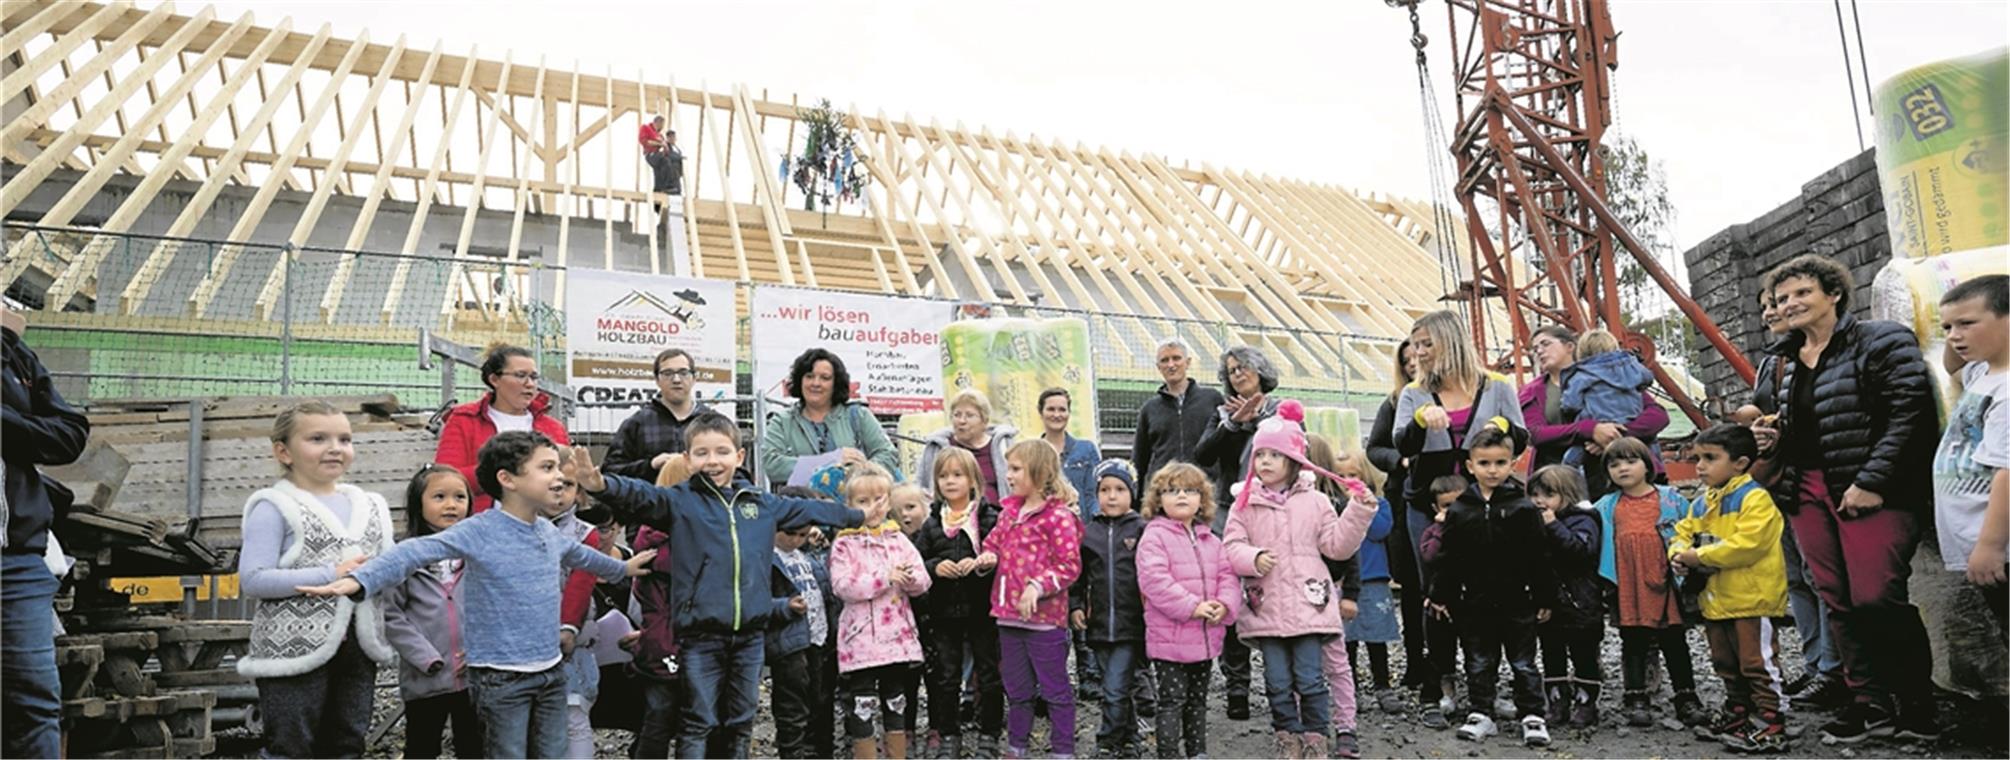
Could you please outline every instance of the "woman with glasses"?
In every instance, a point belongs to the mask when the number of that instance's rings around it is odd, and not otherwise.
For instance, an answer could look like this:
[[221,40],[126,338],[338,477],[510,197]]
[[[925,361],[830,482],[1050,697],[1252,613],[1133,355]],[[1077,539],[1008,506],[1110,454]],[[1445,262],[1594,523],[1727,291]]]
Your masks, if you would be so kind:
[[[1218,534],[1223,532],[1234,496],[1228,485],[1243,482],[1250,451],[1249,445],[1259,424],[1274,415],[1280,401],[1268,396],[1278,387],[1280,375],[1276,367],[1261,350],[1248,346],[1238,346],[1225,351],[1220,360],[1219,377],[1228,396],[1217,412],[1215,423],[1204,432],[1195,447],[1194,463],[1215,473],[1217,505],[1211,527]],[[1225,683],[1228,717],[1245,721],[1249,716],[1250,649],[1242,643],[1231,626],[1219,660]]]
[[799,400],[798,406],[775,414],[766,426],[758,452],[763,473],[776,486],[787,483],[801,457],[839,452],[839,464],[845,466],[869,461],[884,467],[898,480],[902,478],[898,452],[864,401],[853,398],[850,377],[841,358],[823,348],[810,348],[796,358],[790,370],[786,392]]
[[1520,389],[1519,396],[1523,422],[1529,431],[1530,444],[1536,448],[1530,472],[1545,466],[1562,462],[1565,452],[1573,446],[1583,445],[1587,455],[1582,468],[1591,496],[1595,498],[1609,490],[1609,481],[1600,454],[1604,447],[1623,437],[1632,437],[1648,443],[1650,452],[1654,452],[1653,441],[1671,422],[1667,411],[1646,391],[1642,391],[1642,412],[1625,424],[1588,419],[1578,420],[1561,409],[1564,373],[1575,363],[1577,335],[1561,325],[1550,325],[1536,331],[1531,342],[1532,359],[1541,375],[1538,382],[1531,382]]
[[[978,463],[982,477],[981,492],[984,503],[998,504],[1001,479],[1006,471],[1005,454],[1015,442],[1016,428],[1010,425],[991,423],[992,407],[986,395],[974,389],[963,389],[952,398],[949,405],[951,425],[928,436],[918,460],[916,478],[919,484],[932,493],[934,489],[933,472],[935,459],[951,446],[970,452]],[[1090,497],[1078,494],[1084,501]]]
[[[563,424],[547,414],[551,400],[538,389],[540,377],[535,358],[527,348],[498,343],[490,348],[481,367],[483,383],[490,389],[481,399],[454,407],[446,414],[434,460],[459,469],[470,483],[477,482],[474,473],[480,448],[498,433],[508,431],[532,431],[541,433],[561,446],[569,445],[569,438]],[[488,508],[493,500],[489,494],[479,492],[473,500],[471,514]]]

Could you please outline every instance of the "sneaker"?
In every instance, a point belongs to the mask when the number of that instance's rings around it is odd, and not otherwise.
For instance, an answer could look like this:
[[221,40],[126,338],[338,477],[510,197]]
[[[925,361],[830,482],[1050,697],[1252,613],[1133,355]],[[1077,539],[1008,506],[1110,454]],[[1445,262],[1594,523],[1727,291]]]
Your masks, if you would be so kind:
[[1719,711],[1706,722],[1693,728],[1694,737],[1699,741],[1731,742],[1732,738],[1746,733],[1751,728],[1751,720],[1746,708],[1742,705],[1731,705]]
[[1401,691],[1391,688],[1381,690],[1377,697],[1378,706],[1380,710],[1386,713],[1394,714],[1403,712],[1407,707]]
[[1836,709],[1844,707],[1851,701],[1852,696],[1846,684],[1838,678],[1818,674],[1802,689],[1791,692],[1790,701],[1794,706],[1804,706],[1822,709]]
[[1816,678],[1820,677],[1818,671],[1808,669],[1804,669],[1793,678],[1786,681],[1783,685],[1783,692],[1790,695],[1795,694],[1805,689],[1813,683]]
[[1655,714],[1645,694],[1628,694],[1624,699],[1623,707],[1625,720],[1628,726],[1635,727],[1646,727],[1653,726],[1656,722]]
[[1334,736],[1330,746],[1330,758],[1349,759],[1360,758],[1359,739],[1353,731],[1340,731]]
[[1441,730],[1451,727],[1448,720],[1442,711],[1434,707],[1420,708],[1420,724],[1428,729]]
[[1541,716],[1530,715],[1521,718],[1522,740],[1525,746],[1532,747],[1545,747],[1549,745],[1551,740],[1545,719]]
[[1755,720],[1751,720],[1745,730],[1722,740],[1724,746],[1735,751],[1751,753],[1770,753],[1786,751],[1789,739],[1783,716],[1778,712],[1764,711]]
[[1251,717],[1249,696],[1245,694],[1228,694],[1227,699],[1227,717],[1232,720],[1247,720]]
[[1942,733],[1935,716],[1932,712],[1922,710],[1906,711],[1902,709],[1893,724],[1895,738],[1905,740],[1927,742],[1936,741],[1941,737]]
[[1498,733],[1495,721],[1484,714],[1475,712],[1468,715],[1464,724],[1457,731],[1458,739],[1477,742]]
[[1826,745],[1845,744],[1856,744],[1868,738],[1893,736],[1894,731],[1890,714],[1885,709],[1868,702],[1852,702],[1836,720],[1824,725],[1821,729],[1822,743]]
[[1437,709],[1441,713],[1448,719],[1457,713],[1457,707],[1455,699],[1448,693],[1438,700]]

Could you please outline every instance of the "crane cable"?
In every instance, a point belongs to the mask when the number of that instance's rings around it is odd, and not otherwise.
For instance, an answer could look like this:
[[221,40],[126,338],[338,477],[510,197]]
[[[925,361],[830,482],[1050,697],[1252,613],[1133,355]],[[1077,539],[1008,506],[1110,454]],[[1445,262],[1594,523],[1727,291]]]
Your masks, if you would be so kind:
[[[1418,89],[1426,138],[1426,150],[1433,222],[1433,242],[1441,276],[1441,295],[1449,297],[1455,291],[1454,281],[1466,279],[1460,274],[1457,248],[1453,241],[1459,227],[1451,210],[1452,196],[1446,189],[1454,173],[1449,164],[1450,147],[1444,129],[1442,114],[1429,88],[1430,73],[1426,51],[1429,39],[1422,33],[1417,7],[1421,0],[1384,0],[1392,7],[1406,7],[1412,30],[1410,41],[1414,49]],[[1476,288],[1472,295],[1476,300],[1479,294]]]

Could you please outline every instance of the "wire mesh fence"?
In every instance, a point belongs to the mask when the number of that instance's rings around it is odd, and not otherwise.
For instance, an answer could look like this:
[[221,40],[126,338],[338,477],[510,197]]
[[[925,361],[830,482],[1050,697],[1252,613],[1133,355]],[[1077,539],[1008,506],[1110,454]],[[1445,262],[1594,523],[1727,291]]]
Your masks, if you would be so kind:
[[[422,369],[418,358],[421,330],[468,347],[504,342],[531,347],[547,377],[565,376],[564,314],[558,307],[565,269],[533,260],[348,251],[8,224],[0,276],[8,297],[33,313],[28,343],[38,351],[66,397],[79,403],[125,399],[260,395],[338,395],[392,392],[414,408],[443,404],[441,368]],[[1161,383],[1154,359],[1160,342],[1177,336],[1196,354],[1192,371],[1202,382],[1215,383],[1218,358],[1229,346],[1252,345],[1264,348],[1281,369],[1281,392],[1319,405],[1355,407],[1371,419],[1385,386],[1394,341],[1248,324],[1127,315],[1034,306],[961,304],[967,316],[1083,319],[1089,329],[1103,431],[1129,432],[1137,409]],[[751,394],[751,323],[743,309],[738,324],[740,394]],[[470,399],[484,387],[474,368],[448,363],[458,401]],[[738,301],[747,305],[759,284],[743,282],[735,287]]]

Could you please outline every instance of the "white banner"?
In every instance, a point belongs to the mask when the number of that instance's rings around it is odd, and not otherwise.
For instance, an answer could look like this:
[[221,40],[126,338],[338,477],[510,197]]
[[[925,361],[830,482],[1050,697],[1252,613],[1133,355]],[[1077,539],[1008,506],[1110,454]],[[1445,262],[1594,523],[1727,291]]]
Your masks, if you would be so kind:
[[583,403],[623,402],[619,407],[581,407],[571,426],[574,431],[611,432],[636,409],[653,400],[658,393],[653,372],[655,355],[666,349],[679,348],[691,353],[696,374],[693,394],[701,400],[732,396],[737,352],[735,285],[730,281],[673,277],[581,268],[568,271],[566,289],[568,382]]
[[786,400],[785,386],[793,360],[807,349],[821,347],[842,359],[852,381],[851,398],[865,400],[874,413],[888,415],[939,410],[943,405],[941,331],[952,319],[954,306],[951,302],[779,287],[755,287],[751,307],[755,392]]

